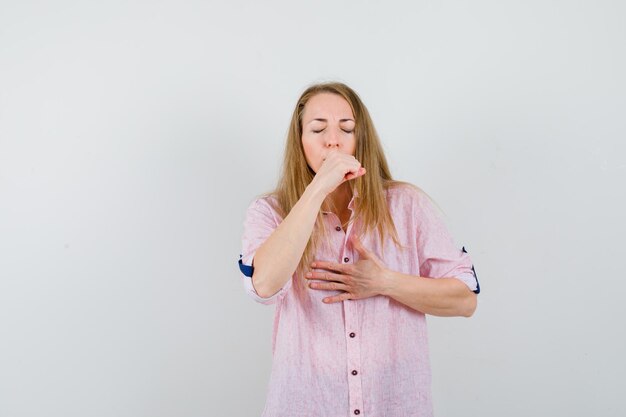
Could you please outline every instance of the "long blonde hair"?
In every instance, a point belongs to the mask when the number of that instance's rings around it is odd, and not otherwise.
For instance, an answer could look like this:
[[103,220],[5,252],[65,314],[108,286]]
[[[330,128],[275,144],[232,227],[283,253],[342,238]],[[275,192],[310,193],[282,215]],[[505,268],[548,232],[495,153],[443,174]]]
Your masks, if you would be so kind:
[[[302,143],[302,118],[305,106],[312,97],[321,93],[329,93],[338,95],[346,100],[350,106],[354,115],[356,144],[355,157],[367,171],[366,174],[350,181],[352,189],[358,193],[358,197],[355,201],[355,215],[352,221],[360,218],[362,227],[360,233],[367,233],[376,230],[382,243],[388,235],[395,244],[400,246],[397,232],[386,202],[384,190],[391,186],[407,183],[393,181],[379,138],[367,109],[355,91],[343,83],[329,82],[312,85],[306,89],[299,98],[293,112],[287,136],[282,172],[277,187],[271,194],[277,199],[278,205],[275,209],[284,217],[290,212],[316,174],[307,164]],[[301,273],[313,260],[314,253],[326,232],[320,208],[313,232],[306,247],[297,270]]]

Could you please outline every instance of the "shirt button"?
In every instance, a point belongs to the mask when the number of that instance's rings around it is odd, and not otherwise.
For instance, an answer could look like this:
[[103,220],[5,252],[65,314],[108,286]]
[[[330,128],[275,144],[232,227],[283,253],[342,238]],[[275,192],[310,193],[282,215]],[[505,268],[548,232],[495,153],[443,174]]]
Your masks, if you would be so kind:
[[359,409],[355,409],[354,412],[355,415],[359,415],[360,414],[360,410]]
[[348,335],[352,338],[356,337],[355,336],[355,333],[353,332],[352,332]]
[[344,263],[346,263],[350,260],[348,259],[350,258],[346,257],[343,259]]
[[357,370],[353,370],[352,373],[352,375],[357,375],[358,374]]
[[335,230],[337,231],[341,231],[342,230],[340,226],[336,226]]

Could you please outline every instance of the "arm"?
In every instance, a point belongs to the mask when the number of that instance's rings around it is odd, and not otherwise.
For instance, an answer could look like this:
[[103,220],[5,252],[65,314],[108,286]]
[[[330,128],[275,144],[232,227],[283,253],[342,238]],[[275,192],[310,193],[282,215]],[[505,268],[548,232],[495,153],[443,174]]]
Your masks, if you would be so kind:
[[315,261],[311,266],[320,270],[312,271],[306,274],[305,278],[329,281],[320,283],[316,282],[309,284],[311,288],[323,290],[340,290],[345,292],[323,299],[327,303],[338,302],[349,299],[359,299],[379,295],[385,295],[413,309],[426,314],[441,316],[462,316],[469,317],[474,313],[477,302],[476,294],[470,289],[466,283],[455,277],[434,279],[405,274],[389,270],[378,256],[363,246],[358,236],[352,235],[350,239],[360,258],[355,264],[343,264],[321,261]]
[[466,284],[455,278],[442,278],[434,279],[414,276],[388,270],[385,275],[384,286],[381,293],[413,309],[423,313],[438,316],[458,316],[471,317],[476,309],[477,301],[477,295],[469,289]]
[[257,293],[262,297],[269,297],[279,291],[288,281],[297,267],[311,235],[320,208],[327,195],[333,191],[342,183],[365,174],[365,170],[353,156],[334,151],[330,153],[301,197],[281,223],[257,250],[254,256],[253,263],[254,269],[252,277],[252,283]]
[[260,297],[268,297],[274,294],[282,288],[290,278],[297,267],[313,229],[318,212],[325,197],[314,185],[310,184],[290,212],[270,236],[258,249],[253,260],[254,271],[252,277],[252,283]]

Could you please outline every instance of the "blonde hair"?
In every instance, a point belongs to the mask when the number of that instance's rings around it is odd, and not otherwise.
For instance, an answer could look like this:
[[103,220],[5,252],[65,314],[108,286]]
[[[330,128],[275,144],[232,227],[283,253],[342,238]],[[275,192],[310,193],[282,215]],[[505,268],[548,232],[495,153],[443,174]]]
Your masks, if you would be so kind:
[[[397,232],[386,201],[384,190],[394,185],[409,184],[393,180],[379,138],[367,109],[355,91],[343,83],[328,82],[313,85],[306,89],[299,98],[293,112],[287,136],[282,172],[276,189],[269,194],[276,198],[278,205],[275,209],[284,217],[290,212],[316,174],[307,164],[302,143],[302,117],[307,102],[314,96],[321,93],[335,94],[345,99],[351,107],[355,121],[354,131],[356,142],[355,157],[368,172],[364,175],[349,181],[351,188],[357,191],[359,197],[355,201],[355,217],[351,220],[361,219],[362,228],[360,233],[366,233],[376,230],[382,243],[389,236],[396,245],[400,246]],[[314,254],[323,237],[327,236],[320,208],[313,232],[306,247],[297,270],[300,274],[313,260]]]

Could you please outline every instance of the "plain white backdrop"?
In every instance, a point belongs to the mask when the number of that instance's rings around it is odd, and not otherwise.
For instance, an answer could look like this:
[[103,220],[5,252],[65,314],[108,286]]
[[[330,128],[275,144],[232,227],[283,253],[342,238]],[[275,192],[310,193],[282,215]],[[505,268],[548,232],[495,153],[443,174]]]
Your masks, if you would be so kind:
[[157,417],[260,416],[270,371],[273,307],[256,304],[244,293],[237,267],[244,210],[255,196],[272,188],[277,180],[288,121],[298,95],[313,81],[340,80],[355,88],[373,115],[395,177],[423,187],[443,209],[455,240],[471,254],[483,289],[473,318],[428,318],[436,416],[625,416],[622,379],[626,371],[624,280],[626,191],[626,6],[620,1],[344,1],[22,1],[0,0],[0,417]]

